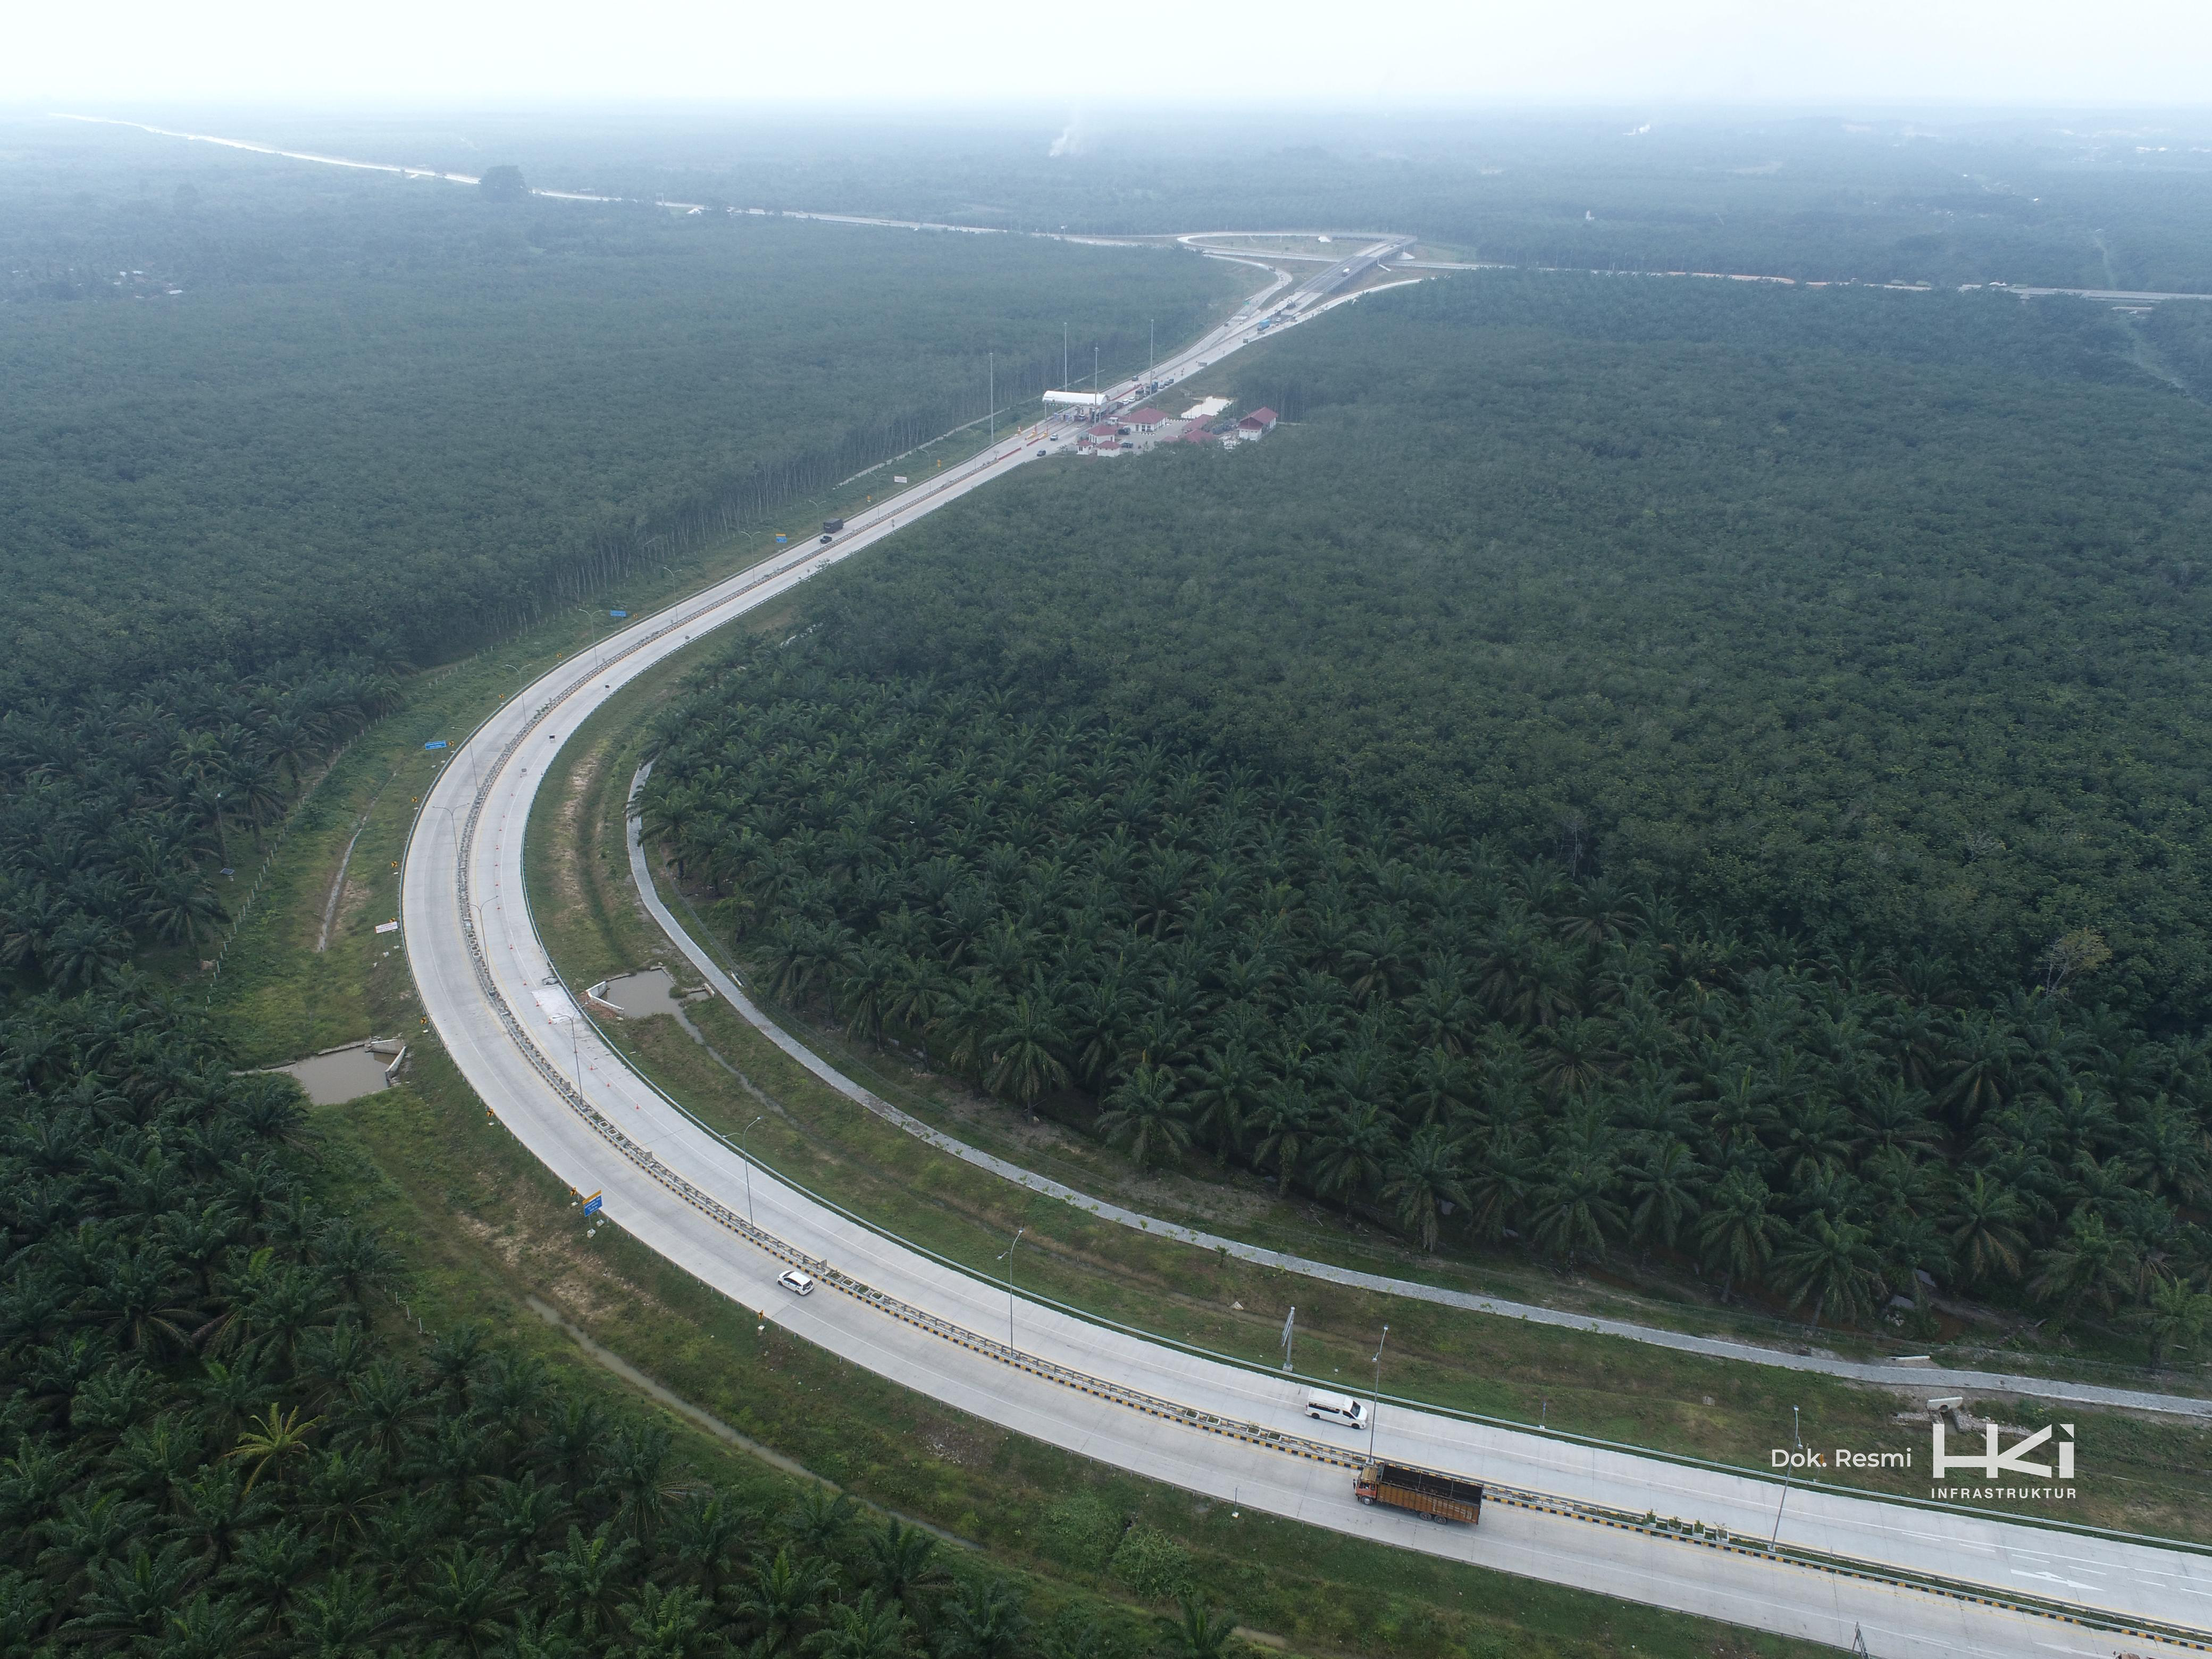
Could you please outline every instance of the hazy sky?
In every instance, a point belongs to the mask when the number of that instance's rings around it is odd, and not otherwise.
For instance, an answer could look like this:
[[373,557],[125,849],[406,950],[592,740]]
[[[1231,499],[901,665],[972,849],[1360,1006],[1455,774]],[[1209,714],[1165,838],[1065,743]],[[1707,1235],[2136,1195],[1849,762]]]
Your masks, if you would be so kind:
[[2212,100],[2212,0],[1595,0],[1595,3],[1432,0],[1181,0],[1024,1],[934,7],[867,0],[642,0],[584,6],[571,0],[379,0],[376,4],[301,4],[299,0],[104,0],[101,4],[29,4],[13,11],[0,61],[0,97],[68,107],[263,99],[480,104],[565,98],[884,99],[906,103],[1064,100],[1088,110],[1181,100],[1368,107],[1465,101],[1632,104],[1659,101],[2203,104]]

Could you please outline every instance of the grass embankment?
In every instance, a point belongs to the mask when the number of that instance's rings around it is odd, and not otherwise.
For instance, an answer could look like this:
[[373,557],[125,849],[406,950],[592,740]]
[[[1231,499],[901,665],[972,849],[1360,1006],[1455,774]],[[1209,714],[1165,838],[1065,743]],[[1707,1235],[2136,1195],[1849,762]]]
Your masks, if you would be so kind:
[[[1430,1656],[1810,1655],[1814,1648],[1335,1536],[1127,1476],[963,1415],[841,1362],[756,1317],[610,1227],[588,1242],[566,1189],[495,1123],[434,1042],[424,1045],[410,1085],[318,1114],[343,1197],[386,1228],[411,1268],[410,1306],[434,1331],[468,1320],[561,1367],[576,1383],[639,1400],[530,1309],[533,1297],[688,1404],[861,1498],[981,1547],[999,1568],[1030,1576],[1033,1611],[1046,1616],[1071,1605],[1149,1638],[1144,1576],[1181,1575],[1247,1626],[1301,1651]],[[787,1496],[793,1477],[670,1412],[684,1462],[764,1508]],[[1161,1535],[1143,1560],[1118,1553],[1127,1524]]]
[[[1765,1468],[1771,1449],[1790,1444],[1792,1407],[1800,1408],[1807,1446],[1914,1451],[1913,1470],[1852,1472],[1838,1484],[1924,1497],[1928,1429],[1895,1419],[1905,1401],[1891,1391],[1338,1287],[1144,1235],[1034,1194],[933,1150],[829,1090],[716,1000],[694,1005],[690,1015],[737,1077],[667,1018],[601,1024],[611,1041],[706,1122],[734,1137],[766,1109],[748,1144],[764,1163],[908,1240],[993,1276],[1009,1234],[1023,1226],[1021,1288],[1151,1332],[1261,1364],[1276,1364],[1285,1311],[1296,1305],[1299,1370],[1358,1383],[1382,1322],[1390,1324],[1386,1390],[1449,1407],[1742,1466]],[[565,769],[537,803],[526,857],[534,915],[555,959],[577,984],[660,960],[682,967],[631,894],[623,817],[641,718],[666,681],[636,685],[584,726],[564,750]],[[2083,1468],[2096,1471],[2061,1519],[2212,1542],[2212,1428],[2069,1407],[2058,1415],[2076,1425]],[[1097,1154],[1063,1134],[1058,1145],[1078,1172],[1050,1171],[1092,1191]],[[2027,1403],[1990,1407],[2002,1422],[2042,1421],[2050,1414]],[[874,1054],[862,1079],[881,1089],[900,1062]],[[1300,1241],[1309,1255],[1336,1255],[1318,1229]],[[2021,1512],[2046,1518],[2052,1506],[2020,1503]],[[1295,1224],[1287,1206],[1262,1224]],[[1152,1213],[1158,1192],[1129,1199]],[[946,1121],[948,1130],[968,1136],[973,1121]]]

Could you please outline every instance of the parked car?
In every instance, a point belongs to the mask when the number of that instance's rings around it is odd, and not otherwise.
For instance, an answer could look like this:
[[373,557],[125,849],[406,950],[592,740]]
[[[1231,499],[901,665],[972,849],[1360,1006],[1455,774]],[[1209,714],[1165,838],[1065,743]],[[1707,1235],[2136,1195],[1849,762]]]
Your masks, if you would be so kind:
[[787,1270],[778,1276],[777,1284],[794,1294],[804,1297],[811,1294],[817,1282],[811,1275],[795,1268]]

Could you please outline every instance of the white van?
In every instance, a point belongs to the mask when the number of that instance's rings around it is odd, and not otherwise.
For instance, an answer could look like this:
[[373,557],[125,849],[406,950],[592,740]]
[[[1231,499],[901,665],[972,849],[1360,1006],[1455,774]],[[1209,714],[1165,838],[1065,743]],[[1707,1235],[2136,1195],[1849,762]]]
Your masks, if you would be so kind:
[[1367,1420],[1367,1408],[1364,1402],[1348,1397],[1316,1391],[1309,1395],[1304,1408],[1305,1414],[1310,1418],[1357,1428],[1364,1427]]

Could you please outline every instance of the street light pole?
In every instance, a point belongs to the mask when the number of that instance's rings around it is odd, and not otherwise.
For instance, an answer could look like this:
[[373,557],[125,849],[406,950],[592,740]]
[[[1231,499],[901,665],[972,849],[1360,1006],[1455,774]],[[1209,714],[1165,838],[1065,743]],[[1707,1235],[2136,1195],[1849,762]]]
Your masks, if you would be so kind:
[[1381,1338],[1374,1358],[1374,1395],[1370,1403],[1370,1438],[1369,1462],[1374,1462],[1377,1431],[1379,1428],[1380,1382],[1380,1367],[1389,1328],[1387,1323],[1382,1327]]
[[[1784,1491],[1778,1505],[1777,1518],[1770,1541],[1771,1545],[1778,1545],[1778,1534],[1794,1475],[1794,1464],[1785,1474]],[[1800,1418],[1800,1408],[1793,1404],[1793,1446],[1802,1454],[1802,1439],[1799,1435]]]
[[740,1133],[741,1158],[745,1167],[746,1188],[749,1224],[756,1224],[750,1177],[751,1166],[747,1148],[750,1129],[766,1116],[764,1113],[756,1116]]
[[1014,1345],[1014,1302],[1013,1260],[1015,1248],[1027,1230],[1025,1223],[1015,1234],[1005,1255],[1007,1265],[1006,1281],[1009,1301],[1008,1321],[1008,1346],[1011,1349]]

